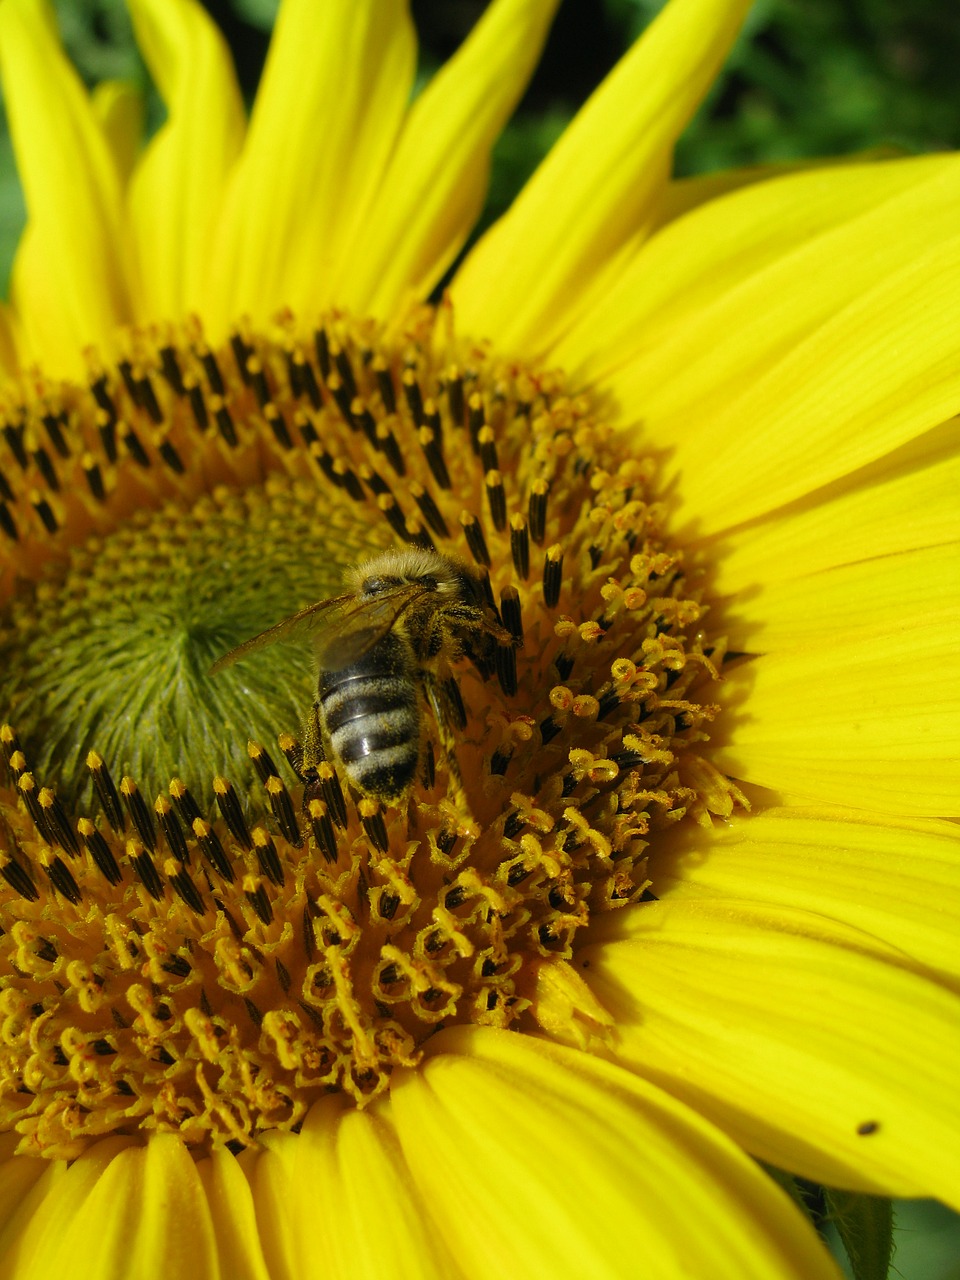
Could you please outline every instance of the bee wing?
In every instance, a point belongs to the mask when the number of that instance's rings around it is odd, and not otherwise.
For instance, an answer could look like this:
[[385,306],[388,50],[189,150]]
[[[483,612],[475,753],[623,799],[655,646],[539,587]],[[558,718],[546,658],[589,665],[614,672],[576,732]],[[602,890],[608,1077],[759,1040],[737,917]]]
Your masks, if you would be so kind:
[[331,618],[325,619],[315,639],[315,652],[320,669],[329,672],[341,670],[367,653],[391,630],[405,611],[429,589],[423,585],[415,582],[401,585],[392,590],[369,597],[350,597],[348,603]]
[[343,595],[322,600],[285,619],[241,644],[219,658],[211,667],[208,674],[214,675],[254,652],[278,642],[294,639],[310,633],[323,624],[322,615],[333,608],[341,607],[356,599],[354,595]]

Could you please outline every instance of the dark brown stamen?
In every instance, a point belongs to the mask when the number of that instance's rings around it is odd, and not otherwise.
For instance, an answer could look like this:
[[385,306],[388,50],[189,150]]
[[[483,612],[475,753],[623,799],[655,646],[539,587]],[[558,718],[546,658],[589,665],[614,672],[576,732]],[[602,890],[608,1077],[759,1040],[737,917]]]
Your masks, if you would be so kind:
[[389,368],[382,358],[375,358],[373,365],[378,387],[385,412],[391,415],[395,413],[397,407],[395,390],[392,376]]
[[254,350],[247,344],[239,333],[233,332],[230,336],[229,340],[238,372],[243,382],[247,385],[251,385],[252,379],[250,368],[250,360]]
[[495,527],[498,531],[503,531],[506,527],[507,520],[506,497],[502,477],[499,471],[488,471],[485,476],[485,486],[492,520]]
[[319,799],[312,799],[308,805],[308,812],[315,841],[318,848],[327,862],[331,864],[337,862],[338,850],[335,832],[325,802]]
[[347,824],[347,814],[345,801],[337,773],[328,763],[324,762],[318,766],[317,772],[318,778],[329,813],[334,823],[341,828],[345,828]]
[[247,743],[247,753],[253,764],[258,777],[261,783],[265,783],[271,777],[279,777],[278,771],[270,756],[262,745],[252,740]]
[[71,451],[64,431],[69,425],[65,414],[45,413],[41,415],[43,423],[54,449],[61,458],[66,459],[71,456]]
[[64,897],[73,905],[79,905],[82,900],[82,895],[79,887],[72,873],[65,863],[56,855],[45,869],[51,884]]
[[164,440],[159,444],[158,451],[162,459],[176,474],[181,475],[185,473],[185,467],[181,458],[174,445],[168,440]]
[[152,853],[156,852],[156,835],[154,826],[145,801],[134,779],[125,775],[121,780],[120,791],[127,808],[128,813],[144,846]]
[[322,378],[326,381],[329,377],[332,369],[330,354],[330,350],[327,333],[322,327],[315,331],[314,337],[315,351]]
[[546,481],[539,479],[532,483],[528,505],[528,517],[530,537],[538,545],[542,545],[545,535],[548,486]]
[[16,524],[5,502],[0,501],[0,527],[11,541],[18,541],[19,535]]
[[229,780],[217,774],[213,781],[213,790],[220,810],[232,835],[244,849],[252,849],[252,840],[235,790]]
[[38,794],[38,802],[44,815],[45,827],[52,837],[51,842],[57,844],[73,857],[79,856],[80,848],[76,835],[71,828],[62,804],[54,792],[48,788],[41,788]]
[[16,861],[11,859],[0,864],[0,874],[15,892],[28,901],[33,902],[38,901],[39,893],[26,868]]
[[41,496],[38,491],[32,490],[30,500],[48,533],[53,534],[59,530],[59,523],[52,508],[46,499]]
[[449,531],[445,521],[435,501],[429,491],[423,486],[416,482],[410,482],[409,491],[423,514],[425,520],[434,533],[443,538],[449,538]]
[[282,887],[285,882],[285,876],[283,868],[274,840],[263,827],[258,826],[253,828],[252,833],[253,846],[257,856],[260,873],[266,875],[277,887]]
[[359,813],[362,826],[366,835],[374,847],[382,852],[386,852],[389,843],[383,815],[375,801],[364,798],[359,802]]
[[455,368],[449,371],[445,382],[450,419],[455,427],[460,427],[464,426],[465,405],[463,379]]
[[525,582],[529,575],[529,539],[527,523],[523,516],[516,513],[510,520],[511,530],[510,538],[511,548],[511,557],[518,576]]
[[208,383],[210,392],[215,396],[222,397],[226,394],[226,386],[215,355],[211,350],[205,348],[198,354]]
[[303,838],[298,825],[292,800],[284,783],[277,775],[266,778],[264,783],[272,810],[282,833],[285,839],[295,846],[302,845]]
[[402,375],[401,381],[409,409],[417,428],[422,428],[425,424],[424,404],[421,391],[414,369],[406,369]]
[[215,402],[214,417],[220,434],[224,440],[231,448],[235,448],[239,442],[232,416],[224,404]]
[[198,384],[192,382],[188,389],[188,396],[191,412],[198,428],[205,432],[209,425],[209,417],[205,400],[202,390]]
[[460,517],[460,521],[470,552],[477,564],[489,567],[491,562],[489,553],[480,523],[470,511],[463,511]]
[[[182,901],[198,916],[203,916],[206,909],[201,895],[186,869],[182,868],[168,872],[168,879],[171,886]],[[171,860],[171,870],[179,865]]]
[[90,751],[86,758],[86,764],[92,775],[95,789],[104,812],[113,830],[119,834],[124,833],[126,821],[119,794],[108,769],[101,756],[96,751]]
[[149,894],[156,902],[163,899],[163,883],[150,855],[137,840],[129,839],[126,843],[126,852],[127,858],[135,874]]
[[438,433],[428,427],[423,427],[416,434],[434,479],[441,489],[448,491],[451,487],[451,480],[441,450],[441,441]]
[[60,491],[60,481],[52,461],[46,450],[42,446],[32,451],[32,458],[47,485],[54,491]]
[[172,778],[169,784],[169,793],[185,825],[192,830],[194,822],[202,817],[201,810],[186,784],[180,778]]
[[151,379],[147,373],[137,380],[137,402],[143,407],[154,424],[158,425],[163,422],[163,413],[156,396]]
[[490,425],[484,425],[478,432],[477,440],[481,465],[486,472],[499,471],[499,466],[495,435]]
[[563,559],[562,549],[558,544],[549,548],[544,559],[543,574],[543,585],[544,603],[549,608],[555,608],[559,602],[560,590],[562,581]]
[[181,863],[186,864],[190,863],[190,856],[184,833],[171,804],[166,796],[160,795],[156,799],[154,808],[159,824],[171,853]]
[[511,584],[506,586],[501,594],[500,612],[504,625],[514,638],[518,648],[522,648],[524,638],[520,598],[520,594],[516,587]]
[[224,880],[233,883],[235,879],[235,874],[218,835],[213,827],[202,818],[198,817],[192,822],[192,832],[208,862]]
[[182,372],[176,350],[170,344],[160,348],[161,368],[163,375],[177,396],[182,398],[186,393]]
[[102,503],[106,497],[102,471],[100,467],[93,459],[91,455],[86,454],[82,463],[85,477],[91,493],[96,500]]
[[122,434],[122,441],[130,455],[138,465],[145,469],[151,467],[150,459],[139,437],[132,427],[127,427]]
[[[245,889],[245,896],[259,919],[265,925],[269,925],[273,919],[273,910],[263,884],[259,884],[252,890]],[[263,1021],[260,1017],[258,1024]]]
[[468,426],[472,449],[475,455],[479,455],[480,451],[479,436],[485,425],[485,415],[482,397],[478,392],[473,392],[469,398],[468,403]]

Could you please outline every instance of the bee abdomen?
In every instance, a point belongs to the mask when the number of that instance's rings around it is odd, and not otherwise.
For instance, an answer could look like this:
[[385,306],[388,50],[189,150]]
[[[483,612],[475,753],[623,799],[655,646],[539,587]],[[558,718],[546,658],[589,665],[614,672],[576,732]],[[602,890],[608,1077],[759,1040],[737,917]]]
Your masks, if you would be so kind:
[[321,695],[324,722],[333,750],[353,784],[366,793],[388,799],[395,798],[405,791],[415,776],[419,756],[420,730],[416,689],[412,682],[378,676],[370,677],[354,676],[327,686]]

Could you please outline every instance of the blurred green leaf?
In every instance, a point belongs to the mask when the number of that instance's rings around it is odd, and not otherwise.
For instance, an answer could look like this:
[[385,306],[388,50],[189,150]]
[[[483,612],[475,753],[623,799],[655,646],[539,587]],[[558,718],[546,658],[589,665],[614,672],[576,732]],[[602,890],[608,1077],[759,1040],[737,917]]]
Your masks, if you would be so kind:
[[25,220],[25,212],[20,184],[16,174],[9,135],[4,131],[0,136],[0,281],[3,296],[7,296],[9,269]]
[[265,31],[271,30],[275,21],[277,12],[279,8],[280,0],[233,0],[232,8],[242,20]]
[[144,80],[143,65],[133,35],[132,25],[124,0],[53,0],[56,16],[65,48],[88,86],[106,79]]

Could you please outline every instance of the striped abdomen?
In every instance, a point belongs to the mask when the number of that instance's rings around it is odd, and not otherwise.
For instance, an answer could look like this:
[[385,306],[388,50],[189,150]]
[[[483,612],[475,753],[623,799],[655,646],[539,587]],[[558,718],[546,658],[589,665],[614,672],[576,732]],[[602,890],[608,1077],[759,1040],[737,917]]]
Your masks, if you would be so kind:
[[394,800],[405,792],[414,779],[420,754],[420,706],[412,659],[404,640],[390,632],[357,662],[338,671],[320,673],[319,698],[325,732],[336,760],[341,764],[349,781],[363,793],[385,800]]

